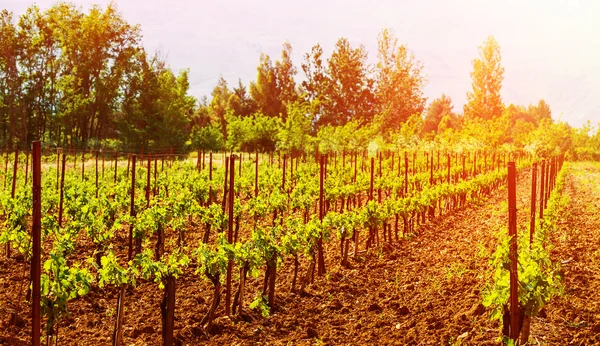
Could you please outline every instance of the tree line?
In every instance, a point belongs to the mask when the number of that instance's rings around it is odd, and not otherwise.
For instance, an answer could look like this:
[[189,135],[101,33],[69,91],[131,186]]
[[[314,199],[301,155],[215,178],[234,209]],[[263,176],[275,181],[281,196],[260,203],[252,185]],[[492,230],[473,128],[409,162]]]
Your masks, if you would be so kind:
[[292,45],[284,42],[280,57],[274,60],[267,54],[260,54],[255,80],[246,85],[240,81],[232,86],[221,76],[209,97],[198,100],[189,95],[189,70],[183,70],[175,74],[160,53],[149,53],[142,46],[141,27],[128,23],[113,4],[106,7],[94,6],[86,13],[70,3],[59,3],[43,12],[34,5],[18,18],[6,10],[0,12],[0,142],[3,147],[25,146],[33,140],[40,139],[49,146],[76,147],[102,147],[128,151],[187,150],[290,150],[294,151],[360,149],[376,146],[410,147],[426,141],[442,145],[481,147],[502,145],[522,148],[535,145],[534,131],[553,126],[572,131],[567,124],[553,122],[549,105],[543,99],[533,106],[505,105],[500,95],[504,73],[499,43],[491,36],[479,47],[479,56],[472,61],[472,90],[467,92],[467,103],[461,111],[455,111],[449,96],[442,95],[428,103],[423,91],[427,81],[424,66],[405,45],[399,43],[392,30],[383,29],[378,36],[377,63],[369,64],[365,46],[352,46],[346,38],[339,38],[330,56],[325,56],[321,45],[317,44],[305,54],[299,67],[292,62]]

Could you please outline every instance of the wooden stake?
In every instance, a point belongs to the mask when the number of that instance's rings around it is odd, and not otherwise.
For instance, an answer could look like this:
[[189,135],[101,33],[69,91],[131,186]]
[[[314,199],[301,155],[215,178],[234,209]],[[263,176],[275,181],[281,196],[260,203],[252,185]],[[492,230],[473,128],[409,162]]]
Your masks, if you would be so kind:
[[533,238],[535,230],[536,207],[537,207],[536,199],[537,183],[537,163],[533,163],[532,170],[532,184],[531,197],[530,220],[530,247],[533,242]]
[[517,216],[516,193],[516,168],[514,162],[508,162],[508,197],[509,219],[509,223],[510,249],[509,256],[511,264],[510,271],[510,338],[515,341],[519,339],[520,329],[519,325],[520,311],[518,297],[518,290],[517,245]]
[[66,162],[66,154],[63,153],[62,158],[62,167],[61,171],[60,188],[59,209],[59,217],[58,221],[59,227],[62,227],[63,225],[62,221],[63,217],[63,210],[64,188],[64,181]]
[[[228,241],[230,244],[234,244],[233,234],[234,220],[234,200],[235,186],[234,182],[235,178],[235,155],[231,155],[229,159],[230,172],[229,183],[229,188],[228,229]],[[231,316],[231,297],[232,279],[232,275],[233,261],[229,259],[227,269],[226,288],[225,307],[227,316]]]
[[[136,154],[130,156],[132,165],[131,185],[130,202],[130,215],[132,219],[135,218],[135,190],[136,168]],[[128,260],[132,260],[133,254],[133,230],[134,226],[132,222],[129,226],[128,253]]]
[[33,194],[32,251],[31,267],[32,289],[32,345],[36,346],[40,346],[40,329],[41,325],[40,306],[41,294],[40,290],[41,286],[41,145],[39,141],[33,141],[32,171],[33,175],[33,186],[32,190]]

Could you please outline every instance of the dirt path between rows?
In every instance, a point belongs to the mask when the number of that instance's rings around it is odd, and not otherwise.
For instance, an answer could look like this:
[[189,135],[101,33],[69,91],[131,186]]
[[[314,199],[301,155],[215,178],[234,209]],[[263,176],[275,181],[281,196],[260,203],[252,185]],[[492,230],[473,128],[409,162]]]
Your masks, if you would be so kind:
[[[404,345],[495,344],[499,335],[498,324],[489,321],[488,314],[480,303],[482,299],[481,291],[487,280],[489,254],[495,249],[497,231],[505,228],[508,223],[507,195],[506,188],[501,188],[475,206],[456,211],[421,229],[420,234],[377,253],[369,254],[354,262],[351,271],[334,266],[325,280],[318,281],[311,288],[309,297],[292,296],[285,292],[280,311],[267,319],[248,324],[243,323],[226,327],[223,334],[204,339],[211,344],[314,344],[317,340],[325,344],[380,345],[393,344]],[[527,222],[529,202],[530,172],[523,172],[518,182],[519,222]]]
[[576,163],[571,165],[566,181],[565,191],[570,201],[562,211],[557,230],[550,235],[552,261],[564,262],[563,267],[565,291],[563,296],[555,299],[547,305],[546,312],[534,320],[532,327],[532,338],[538,343],[544,345],[600,345],[600,163]]

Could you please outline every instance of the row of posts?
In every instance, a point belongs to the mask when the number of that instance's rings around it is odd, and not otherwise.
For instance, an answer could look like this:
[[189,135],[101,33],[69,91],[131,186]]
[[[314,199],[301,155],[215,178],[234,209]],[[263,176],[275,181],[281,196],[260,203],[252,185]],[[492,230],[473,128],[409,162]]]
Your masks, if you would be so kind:
[[[520,311],[518,299],[518,266],[517,216],[516,193],[516,167],[515,162],[508,162],[508,191],[509,233],[510,241],[509,258],[511,263],[510,270],[510,295],[509,299],[510,313],[510,325],[505,327],[504,333],[513,340],[518,340],[520,333]],[[542,160],[540,166],[540,179],[539,184],[537,179],[538,173],[538,163],[534,163],[531,170],[532,174],[530,214],[530,230],[529,238],[531,247],[534,237],[536,215],[538,211],[538,205],[537,192],[539,187],[539,219],[543,220],[544,214],[551,192],[556,184],[556,178],[564,163],[564,154],[547,160]]]
[[[40,290],[40,279],[41,205],[41,146],[40,141],[33,142],[32,159],[33,189],[33,212],[32,245],[33,249],[31,269],[32,273],[33,287],[32,312],[33,344],[38,346],[40,331]],[[233,243],[233,209],[235,170],[235,156],[225,158],[226,172],[230,166],[228,195],[229,203],[229,222],[228,241]],[[62,225],[62,216],[64,177],[67,156],[63,152],[62,159],[62,169],[58,169],[61,160],[57,157],[57,188],[60,188],[59,225]],[[321,220],[324,215],[324,203],[323,190],[326,173],[326,157],[319,154],[320,170],[319,216]],[[129,175],[129,167],[131,163],[131,207],[130,212],[131,216],[135,216],[135,178],[137,155],[129,155],[127,171]],[[228,264],[226,306],[229,311],[231,295],[231,269],[232,263]],[[322,239],[319,239],[318,252],[319,276],[325,273],[322,244]],[[146,199],[149,207],[150,191],[150,180],[152,156],[148,155]],[[16,184],[16,174],[18,167],[18,151],[16,150],[11,195],[14,199]],[[555,165],[549,165],[550,177],[547,182],[548,186],[553,186],[556,169]],[[256,153],[255,193],[258,194],[258,153]],[[132,258],[132,228],[129,229],[129,248],[128,259]],[[26,183],[27,183],[29,163],[29,153],[26,153]],[[96,152],[96,187],[98,187],[98,156]],[[405,179],[408,174],[408,158],[405,152]],[[85,160],[82,153],[82,180],[85,176]],[[116,181],[118,156],[115,154],[115,183]],[[450,157],[448,153],[448,181],[450,181]],[[210,177],[212,180],[212,153],[210,153]],[[431,167],[433,173],[433,154],[431,164],[427,161],[427,168]],[[413,156],[413,172],[415,172],[416,156]],[[203,152],[202,157],[202,169],[204,169],[205,156]],[[369,197],[373,197],[373,188],[371,184]],[[157,168],[157,160],[155,156],[155,181]],[[212,184],[209,196],[209,203],[212,198]],[[356,154],[355,159],[355,175],[358,158]],[[104,176],[104,156],[103,154],[102,172]],[[284,171],[286,166],[286,155],[284,155]],[[542,167],[542,181],[544,181],[544,169]],[[477,165],[474,163],[474,174],[476,174]],[[200,168],[200,156],[196,167]],[[285,187],[285,176],[281,185]],[[224,201],[227,195],[227,190],[224,194]],[[242,159],[240,156],[240,173]],[[439,168],[439,154],[438,156],[438,170]],[[539,214],[544,215],[542,209]],[[375,165],[372,159],[371,166]],[[227,172],[224,179],[227,181]],[[272,156],[269,160],[272,164]]]

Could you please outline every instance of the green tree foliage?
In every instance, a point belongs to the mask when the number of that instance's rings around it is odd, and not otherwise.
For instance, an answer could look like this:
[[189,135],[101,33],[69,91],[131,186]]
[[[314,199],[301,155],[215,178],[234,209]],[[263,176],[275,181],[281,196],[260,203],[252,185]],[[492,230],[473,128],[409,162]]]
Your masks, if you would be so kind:
[[[426,81],[422,65],[405,45],[400,44],[392,31],[385,28],[378,36],[378,58],[375,65],[368,63],[368,53],[363,46],[353,46],[343,37],[337,41],[330,56],[326,57],[319,43],[305,54],[301,68],[304,75],[298,85],[297,67],[292,63],[292,45],[285,42],[279,59],[274,61],[266,54],[261,54],[255,81],[245,86],[240,79],[234,87],[230,87],[224,77],[219,78],[209,98],[196,99],[188,95],[190,84],[188,70],[172,71],[160,54],[147,52],[141,45],[141,28],[126,22],[113,3],[106,7],[94,6],[87,12],[69,3],[58,3],[44,12],[34,5],[18,18],[8,11],[0,11],[0,146],[23,146],[37,138],[53,146],[107,146],[111,149],[133,151],[156,151],[174,149],[234,150],[263,151],[279,149],[296,152],[318,149],[324,152],[388,147],[415,148],[424,141],[435,146],[454,146],[457,151],[491,148],[504,145],[508,148],[524,148],[537,155],[589,146],[591,151],[574,151],[576,155],[593,155],[600,146],[590,126],[577,133],[566,124],[552,122],[550,106],[543,100],[526,107],[512,104],[504,107],[500,94],[504,71],[498,42],[491,36],[479,47],[479,55],[473,62],[472,89],[468,94],[463,117],[454,112],[450,98],[444,95],[432,102],[426,110],[423,91]],[[546,138],[548,134],[556,134],[557,138]]]
[[367,53],[364,47],[353,48],[347,39],[343,38],[336,43],[332,57],[325,62],[323,58],[323,52],[320,45],[315,45],[310,53],[305,55],[305,62],[301,65],[307,79],[302,82],[302,90],[311,109],[313,125],[317,130],[324,126],[341,126],[356,119],[362,126],[374,120],[374,98],[373,89],[374,81],[370,73],[370,68],[367,62]]
[[271,117],[280,117],[284,122],[287,115],[286,106],[298,98],[294,77],[297,71],[291,60],[292,48],[289,42],[285,42],[283,47],[281,60],[276,61],[274,66],[269,56],[265,54],[261,54],[259,66],[257,68],[257,76],[256,81],[250,84],[250,92],[259,109],[264,115]]
[[377,124],[369,126],[362,126],[356,121],[351,121],[343,126],[325,126],[319,129],[317,135],[319,152],[326,153],[333,151],[336,152],[340,152],[344,150],[363,150],[367,149],[370,143],[378,136],[379,128]]
[[256,113],[250,117],[239,117],[234,115],[230,112],[228,118],[228,131],[229,135],[226,142],[226,147],[231,150],[240,151],[271,151],[275,150],[277,142],[277,137],[280,131],[282,124],[281,119],[266,116],[260,113]]
[[278,97],[281,102],[281,110],[282,120],[286,122],[287,114],[287,106],[294,102],[298,99],[298,94],[294,77],[297,73],[297,69],[293,64],[291,60],[292,48],[290,42],[285,42],[282,51],[281,60],[276,61],[275,66]]
[[199,148],[205,150],[219,151],[224,147],[224,143],[223,136],[219,128],[211,124],[206,124],[208,125],[200,127],[195,127],[190,136],[190,143],[193,148]]
[[302,65],[302,69],[305,75],[305,79],[301,84],[301,89],[306,101],[310,104],[311,120],[314,123],[316,119],[322,118],[328,103],[328,88],[330,84],[323,58],[323,51],[321,46],[318,44],[312,47],[311,52],[304,55],[304,62]]
[[492,119],[502,116],[503,105],[500,93],[503,79],[504,69],[501,65],[501,56],[500,47],[494,36],[489,36],[479,49],[479,58],[474,59],[472,63],[473,69],[471,73],[472,83],[472,91],[466,93],[468,102],[464,108],[465,117],[472,118]]
[[540,124],[539,127],[529,133],[529,137],[526,144],[525,149],[535,156],[543,158],[549,158],[557,155],[563,152],[570,152],[574,147],[574,139],[578,137],[574,135],[574,131],[571,126],[564,122],[554,122],[550,119],[543,119]]
[[309,106],[305,103],[296,102],[287,106],[287,112],[288,115],[286,120],[278,134],[279,149],[294,152],[301,152],[306,151],[310,148],[314,138],[310,135],[311,131],[310,112]]
[[241,79],[238,82],[238,86],[233,88],[233,91],[229,98],[228,103],[228,108],[232,110],[234,114],[240,116],[245,117],[250,115],[256,112],[256,105],[254,101],[247,92],[246,87],[242,84]]
[[427,109],[424,120],[423,129],[424,133],[437,133],[438,131],[442,131],[448,128],[457,128],[459,124],[459,120],[453,111],[453,107],[451,99],[443,93],[440,98],[434,99]]
[[208,107],[210,116],[210,120],[219,126],[222,132],[223,137],[226,141],[228,137],[227,126],[227,120],[226,116],[228,108],[228,103],[232,92],[228,89],[227,82],[221,75],[217,84],[212,92],[212,99]]
[[20,91],[20,79],[17,66],[17,61],[19,52],[17,32],[12,13],[4,10],[0,13],[0,42],[2,46],[0,50],[0,115],[2,118],[2,128],[3,140],[12,143],[22,122],[20,120],[21,116],[17,114],[18,110],[18,95]]
[[373,92],[373,80],[370,76],[367,61],[368,54],[364,47],[352,48],[348,40],[342,37],[336,44],[331,57],[328,61],[329,85],[327,89],[329,93],[328,97],[330,101],[328,104],[327,110],[317,121],[317,125],[344,125],[350,121],[354,120],[359,121],[363,126],[373,120],[373,103],[374,99]]
[[[106,138],[120,139],[129,147],[183,146],[188,136],[188,123],[195,101],[186,94],[189,86],[187,70],[175,76],[161,59],[154,56],[148,58],[141,44],[140,28],[127,23],[113,3],[106,7],[94,6],[86,14],[73,4],[59,3],[43,12],[33,5],[16,21],[11,13],[4,11],[0,14],[0,136],[4,144],[23,146],[34,139],[40,139],[52,144],[80,146]],[[177,129],[164,129],[166,123],[176,125]]]
[[139,56],[139,60],[141,71],[129,85],[132,96],[124,100],[122,111],[116,122],[117,127],[120,133],[124,134],[123,139],[127,148],[136,149],[142,147],[150,149],[175,147],[180,149],[185,143],[189,135],[187,131],[195,105],[195,98],[186,95],[189,87],[188,70],[182,70],[177,78],[157,55],[148,60],[143,52]]
[[412,54],[405,45],[399,45],[397,39],[391,30],[385,29],[378,35],[378,60],[376,71],[377,86],[375,91],[377,98],[377,111],[383,118],[382,128],[384,132],[399,130],[404,122],[412,115],[419,114],[424,110],[426,99],[423,95],[423,89],[426,83],[426,79],[423,75],[423,65]]
[[250,94],[257,105],[259,110],[264,114],[271,117],[279,117],[281,110],[281,100],[278,99],[278,92],[276,71],[269,56],[261,53],[259,66],[257,68],[257,74],[256,81],[250,83]]

